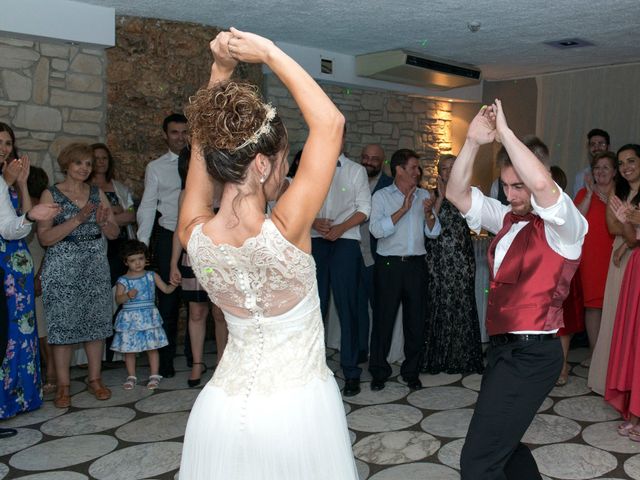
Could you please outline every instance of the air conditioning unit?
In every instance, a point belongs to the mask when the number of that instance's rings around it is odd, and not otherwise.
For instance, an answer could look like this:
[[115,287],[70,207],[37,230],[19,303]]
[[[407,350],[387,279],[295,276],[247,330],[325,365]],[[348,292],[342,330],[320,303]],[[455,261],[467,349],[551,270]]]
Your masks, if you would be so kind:
[[427,58],[421,55],[401,50],[393,50],[356,56],[356,74],[360,76],[423,87],[433,87],[443,89],[448,89],[477,84],[480,80],[480,70],[471,67],[451,64]]

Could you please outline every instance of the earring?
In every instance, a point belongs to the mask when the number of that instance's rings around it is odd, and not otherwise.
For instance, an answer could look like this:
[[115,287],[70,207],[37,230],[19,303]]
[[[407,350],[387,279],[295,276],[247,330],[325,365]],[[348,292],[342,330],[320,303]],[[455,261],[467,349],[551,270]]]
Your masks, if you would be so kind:
[[266,179],[266,177],[264,176],[260,178],[260,183],[263,184],[265,183]]

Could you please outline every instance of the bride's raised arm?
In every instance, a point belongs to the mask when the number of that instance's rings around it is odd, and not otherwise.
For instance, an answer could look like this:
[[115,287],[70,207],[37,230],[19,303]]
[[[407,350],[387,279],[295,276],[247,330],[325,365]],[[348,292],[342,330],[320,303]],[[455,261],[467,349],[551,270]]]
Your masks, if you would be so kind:
[[[194,226],[200,223],[204,223],[213,217],[214,182],[207,170],[201,146],[197,138],[192,141],[191,156],[186,183],[183,203],[180,209],[178,229],[178,235],[181,243],[185,248]],[[227,32],[221,32],[210,43],[210,48],[214,61],[211,67],[211,73],[208,87],[212,87],[217,82],[229,80],[238,62],[229,54],[228,45],[231,34]]]
[[251,63],[260,62],[265,63],[278,77],[289,90],[301,111],[309,129],[309,135],[304,147],[300,163],[295,179],[277,203],[272,213],[273,221],[288,240],[306,250],[310,250],[310,228],[327,195],[336,166],[341,147],[344,124],[344,117],[324,92],[306,71],[272,42],[260,36],[237,30],[232,28],[228,48],[235,59]]

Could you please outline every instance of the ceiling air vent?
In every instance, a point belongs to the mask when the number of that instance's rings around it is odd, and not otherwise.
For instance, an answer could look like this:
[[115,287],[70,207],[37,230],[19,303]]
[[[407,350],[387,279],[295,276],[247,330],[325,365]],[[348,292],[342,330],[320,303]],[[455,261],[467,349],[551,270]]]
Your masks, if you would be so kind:
[[400,50],[394,50],[356,56],[356,71],[357,75],[371,78],[423,87],[433,87],[443,89],[455,88],[479,83],[481,72],[475,68],[427,58],[421,55]]
[[543,42],[547,45],[560,49],[570,49],[591,46],[595,45],[588,41],[578,38],[567,38],[565,39]]

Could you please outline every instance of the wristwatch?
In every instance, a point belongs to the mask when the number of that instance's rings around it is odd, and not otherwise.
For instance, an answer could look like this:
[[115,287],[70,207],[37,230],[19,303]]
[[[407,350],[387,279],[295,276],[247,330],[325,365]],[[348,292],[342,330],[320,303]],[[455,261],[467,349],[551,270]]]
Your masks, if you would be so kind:
[[28,222],[33,223],[37,222],[29,216],[30,210],[25,213],[25,218]]

